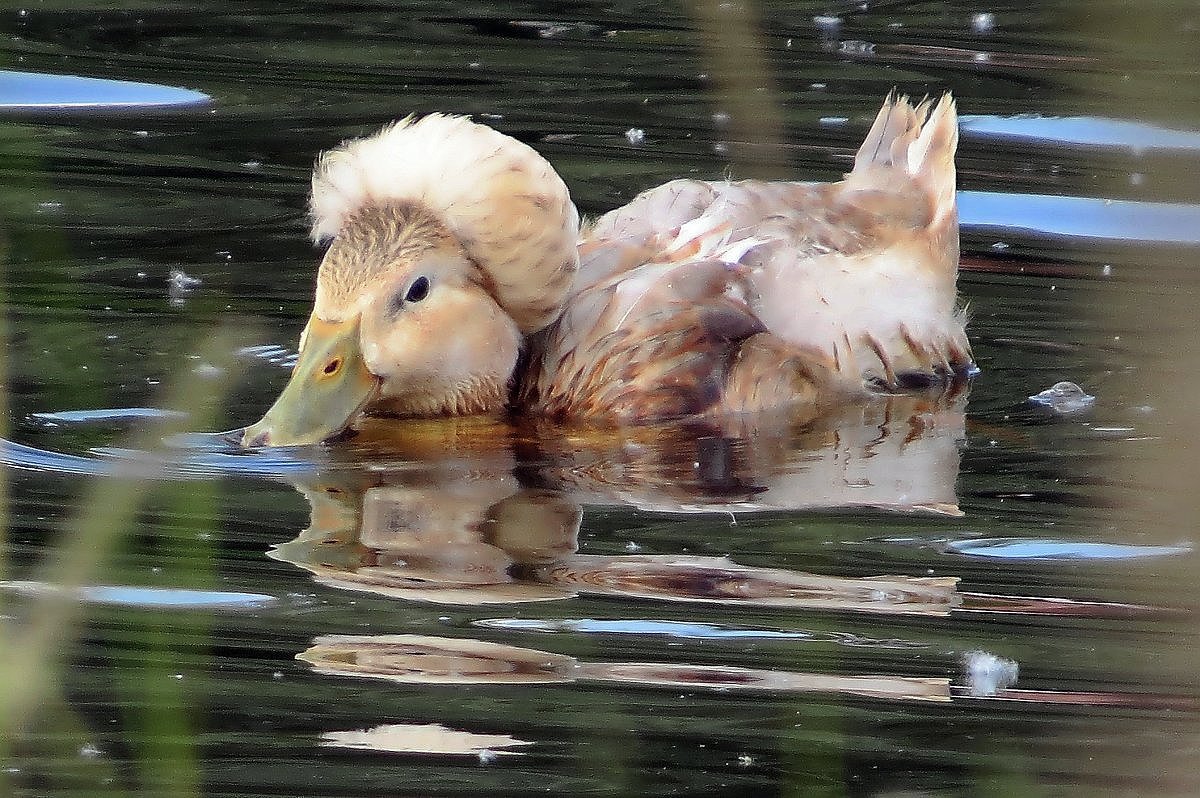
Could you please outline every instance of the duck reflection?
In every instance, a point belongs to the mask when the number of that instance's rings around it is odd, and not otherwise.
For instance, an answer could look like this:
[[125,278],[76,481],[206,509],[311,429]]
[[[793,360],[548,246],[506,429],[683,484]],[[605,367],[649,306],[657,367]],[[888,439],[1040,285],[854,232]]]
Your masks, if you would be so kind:
[[587,662],[566,655],[474,639],[405,635],[329,635],[316,638],[312,646],[296,656],[321,674],[385,680],[396,683],[422,685],[530,685],[587,682],[634,684],[641,686],[732,691],[809,692],[832,693],[872,698],[948,702],[953,692],[950,678],[891,675],[846,675],[768,670],[719,665]]
[[583,593],[668,600],[916,614],[946,614],[959,604],[955,578],[866,577],[850,579],[744,566],[722,557],[632,554],[616,556],[578,554],[578,534],[585,506],[620,505],[669,512],[740,511],[876,506],[957,514],[954,491],[964,416],[961,397],[904,397],[797,424],[788,419],[756,419],[717,425],[608,431],[512,428],[475,419],[406,424],[401,438],[389,428],[368,429],[346,455],[375,464],[368,470],[331,471],[325,479],[297,486],[311,504],[311,524],[293,541],[277,546],[270,555],[311,571],[321,584],[409,600],[475,605],[562,599]]

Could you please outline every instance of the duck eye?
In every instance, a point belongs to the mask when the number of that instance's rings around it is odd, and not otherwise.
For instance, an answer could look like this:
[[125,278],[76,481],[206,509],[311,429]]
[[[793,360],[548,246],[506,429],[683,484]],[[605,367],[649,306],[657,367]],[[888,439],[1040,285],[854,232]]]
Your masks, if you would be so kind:
[[418,302],[422,300],[427,296],[429,289],[429,280],[424,276],[419,276],[409,287],[405,297],[405,301],[410,302]]
[[343,361],[339,358],[336,358],[329,361],[325,366],[323,370],[323,374],[331,376],[337,373],[340,369]]

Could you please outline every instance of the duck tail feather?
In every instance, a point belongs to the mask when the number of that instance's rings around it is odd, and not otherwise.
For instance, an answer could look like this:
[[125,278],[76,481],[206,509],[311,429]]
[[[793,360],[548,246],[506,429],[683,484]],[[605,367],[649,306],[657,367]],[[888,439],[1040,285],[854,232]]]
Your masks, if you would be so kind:
[[892,167],[906,162],[906,148],[916,137],[921,125],[907,96],[897,93],[894,88],[888,95],[855,157],[854,172],[864,172],[879,167]]
[[958,135],[955,103],[949,92],[936,99],[926,98],[914,105],[907,96],[893,90],[885,100],[872,126],[856,154],[851,179],[865,179],[878,174],[880,169],[901,169],[925,191],[932,201],[934,218],[939,219],[954,211],[956,175],[954,161]]
[[937,100],[936,104],[922,103],[926,110],[920,134],[908,149],[907,171],[921,184],[933,201],[935,220],[955,212],[956,171],[955,160],[958,138],[958,128],[955,102],[952,96],[947,93]]

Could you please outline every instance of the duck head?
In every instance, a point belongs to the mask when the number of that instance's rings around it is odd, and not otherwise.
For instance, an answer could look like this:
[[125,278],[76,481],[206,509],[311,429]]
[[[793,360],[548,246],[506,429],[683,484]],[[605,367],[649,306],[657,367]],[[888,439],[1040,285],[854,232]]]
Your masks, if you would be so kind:
[[409,416],[454,415],[497,411],[504,407],[524,336],[550,324],[558,315],[577,262],[578,215],[560,178],[541,157],[524,144],[464,118],[435,115],[390,126],[372,137],[347,143],[321,157],[313,176],[313,238],[331,242],[319,269],[313,311],[300,339],[300,356],[288,385],[264,417],[246,430],[241,441],[247,446],[312,444],[339,434],[364,413]]

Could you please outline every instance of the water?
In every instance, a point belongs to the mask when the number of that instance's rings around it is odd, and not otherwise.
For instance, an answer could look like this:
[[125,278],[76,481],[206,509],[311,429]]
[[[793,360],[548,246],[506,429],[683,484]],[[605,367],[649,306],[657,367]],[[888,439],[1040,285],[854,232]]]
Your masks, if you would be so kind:
[[[1192,63],[1170,47],[1200,21],[1190,4],[1148,3],[1138,22],[1158,34],[1136,58],[1070,4],[768,4],[761,8],[764,51],[781,101],[785,148],[737,148],[719,73],[683,8],[648,4],[364,4],[282,11],[268,4],[101,7],[77,3],[0,11],[4,68],[144,82],[202,92],[212,104],[96,113],[11,110],[0,126],[0,232],[8,333],[10,443],[0,449],[11,493],[3,615],[26,620],[54,589],[37,581],[97,483],[145,491],[138,511],[122,519],[114,556],[69,596],[86,610],[60,681],[11,750],[4,776],[13,795],[162,793],[224,795],[1196,795],[1195,526],[1145,508],[1160,488],[1137,469],[1168,450],[1157,430],[1165,409],[1141,352],[1175,342],[1143,308],[1196,263],[1198,112]],[[800,428],[775,418],[741,429],[688,428],[607,435],[462,422],[373,428],[342,447],[243,454],[203,430],[227,430],[257,419],[281,386],[309,304],[316,256],[306,240],[305,191],[316,150],[413,111],[467,112],[538,147],[561,170],[583,212],[598,214],[671,177],[765,168],[815,179],[836,179],[883,95],[894,85],[913,93],[953,88],[966,117],[960,150],[964,259],[961,283],[980,372],[967,397],[898,401]],[[1066,380],[1096,401],[1063,415],[1027,399]],[[166,412],[163,392],[182,372],[196,385],[188,419]],[[205,342],[220,325],[236,334],[215,353]]]

